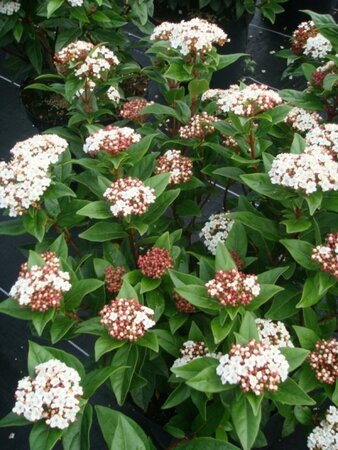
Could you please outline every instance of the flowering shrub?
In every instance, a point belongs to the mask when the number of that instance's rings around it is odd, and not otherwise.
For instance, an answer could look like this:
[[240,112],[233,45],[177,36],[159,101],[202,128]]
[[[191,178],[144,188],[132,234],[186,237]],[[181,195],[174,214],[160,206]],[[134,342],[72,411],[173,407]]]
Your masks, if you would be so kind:
[[[69,124],[14,146],[9,163],[1,163],[1,206],[10,218],[1,222],[0,233],[11,235],[30,234],[36,240],[27,244],[27,258],[8,299],[0,303],[0,312],[30,323],[33,333],[54,345],[45,348],[31,342],[28,357],[28,377],[19,384],[14,411],[1,420],[0,426],[16,426],[33,421],[29,446],[51,449],[60,438],[65,449],[87,448],[93,411],[91,396],[104,383],[107,396],[121,405],[131,401],[146,413],[153,411],[178,448],[228,448],[249,450],[266,444],[264,432],[271,415],[278,413],[283,419],[283,436],[292,432],[298,424],[309,425],[309,449],[330,448],[337,432],[334,405],[337,405],[337,299],[337,204],[338,174],[336,125],[322,102],[329,101],[328,108],[334,104],[334,87],[327,98],[320,92],[277,92],[263,85],[238,83],[224,90],[209,90],[212,73],[231,64],[243,55],[219,55],[213,44],[227,42],[222,30],[199,19],[189,23],[159,25],[149,39],[150,65],[141,71],[156,82],[162,95],[161,103],[137,99],[122,100],[114,120],[103,105],[103,97],[112,103],[109,112],[118,105],[120,75],[131,68],[114,60],[111,46],[97,42],[94,46],[66,43],[58,80],[52,88],[64,93],[70,103]],[[122,434],[127,448],[153,448],[149,439],[131,419],[112,409],[96,406],[95,411],[107,448],[119,448]],[[89,347],[93,339],[92,359],[84,366],[73,356],[53,347],[61,340],[76,340],[80,334]],[[336,27],[327,17],[315,16],[312,21],[336,51]],[[330,413],[317,429],[316,412],[327,405]],[[69,58],[68,49],[77,49]],[[322,428],[328,435],[322,440]]]

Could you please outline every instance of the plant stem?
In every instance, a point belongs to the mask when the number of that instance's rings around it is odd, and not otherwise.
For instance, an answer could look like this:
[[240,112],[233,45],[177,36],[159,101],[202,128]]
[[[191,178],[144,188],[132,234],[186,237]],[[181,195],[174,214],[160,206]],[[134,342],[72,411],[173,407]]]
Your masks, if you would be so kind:
[[130,246],[133,256],[135,264],[135,265],[137,264],[138,256],[138,250],[137,246],[135,242],[135,230],[131,229],[129,230],[128,231],[128,235]]

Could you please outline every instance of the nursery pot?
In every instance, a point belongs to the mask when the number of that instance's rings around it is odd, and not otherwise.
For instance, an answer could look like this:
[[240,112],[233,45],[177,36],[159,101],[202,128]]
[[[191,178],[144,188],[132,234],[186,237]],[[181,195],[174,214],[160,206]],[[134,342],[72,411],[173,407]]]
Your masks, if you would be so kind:
[[42,132],[50,128],[58,126],[66,125],[68,121],[68,105],[62,96],[52,92],[36,90],[37,89],[27,89],[25,88],[35,81],[28,79],[21,85],[20,94],[23,105],[24,105],[27,116],[31,123],[36,127],[39,132]]
[[[288,0],[287,2],[282,4],[282,5],[285,10],[282,14],[277,14],[275,23],[274,28],[288,32],[293,32],[301,22],[310,20],[309,16],[300,10],[309,10],[321,14],[331,14],[337,2],[336,0]],[[266,23],[268,23],[267,19],[264,19]]]

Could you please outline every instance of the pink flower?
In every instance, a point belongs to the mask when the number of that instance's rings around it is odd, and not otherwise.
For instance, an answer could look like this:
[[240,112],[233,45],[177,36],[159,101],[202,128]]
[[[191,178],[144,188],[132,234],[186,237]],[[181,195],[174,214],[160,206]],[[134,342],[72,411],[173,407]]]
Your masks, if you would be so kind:
[[326,240],[326,245],[319,245],[315,247],[312,253],[312,260],[316,262],[321,265],[321,270],[327,272],[338,279],[338,233],[332,233],[327,235]]
[[155,279],[159,279],[165,274],[167,270],[173,267],[173,259],[167,250],[163,248],[154,247],[154,248],[148,250],[146,254],[138,258],[137,264],[140,269],[142,274]]
[[173,297],[176,303],[176,307],[179,312],[186,313],[194,313],[197,311],[195,307],[185,299],[175,292],[173,293]]
[[169,184],[177,184],[186,182],[190,180],[193,174],[193,166],[192,162],[189,158],[182,156],[180,150],[168,150],[164,155],[159,157],[156,162],[156,166],[154,172],[157,174],[166,173],[170,173]]
[[122,266],[114,267],[116,266],[108,266],[105,270],[105,279],[106,289],[110,292],[118,292],[120,289],[122,285],[123,279],[123,277],[126,271],[124,267]]
[[316,377],[320,382],[330,384],[334,384],[338,376],[338,341],[334,338],[330,339],[332,340],[327,341],[323,340],[316,343],[315,350],[310,353],[307,358],[310,362],[312,369],[314,369]]

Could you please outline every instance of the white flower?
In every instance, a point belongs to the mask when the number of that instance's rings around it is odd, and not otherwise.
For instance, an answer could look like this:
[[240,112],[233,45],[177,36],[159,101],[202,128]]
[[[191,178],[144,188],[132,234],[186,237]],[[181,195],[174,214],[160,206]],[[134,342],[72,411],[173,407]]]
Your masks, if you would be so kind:
[[107,94],[108,99],[117,104],[120,102],[121,97],[119,92],[115,87],[111,86],[107,91],[106,96]]
[[310,435],[308,436],[307,445],[309,450],[338,450],[338,410],[335,406],[330,406],[326,413],[326,417],[322,420],[318,426],[314,428]]
[[4,1],[0,1],[0,14],[4,14],[10,16],[19,11],[20,7],[21,6],[19,2],[11,1],[8,2]]
[[332,50],[332,45],[329,40],[322,35],[319,32],[316,36],[308,38],[303,48],[304,55],[310,56],[316,59],[323,58]]
[[313,129],[313,128],[318,126],[318,123],[321,117],[317,113],[309,112],[302,108],[295,107],[290,111],[285,120],[285,122],[289,123],[296,131],[302,132],[306,132]]
[[291,341],[290,335],[285,326],[283,322],[280,321],[274,322],[270,320],[262,319],[256,319],[256,324],[259,336],[260,341],[265,342],[270,345],[274,345],[280,348],[283,347],[295,347]]
[[68,0],[68,4],[69,3],[71,7],[79,7],[83,5],[84,1],[85,0]]
[[225,242],[234,224],[234,220],[230,219],[226,217],[226,213],[220,213],[211,215],[200,232],[199,236],[203,239],[205,245],[212,255],[216,255],[217,246],[219,242]]

